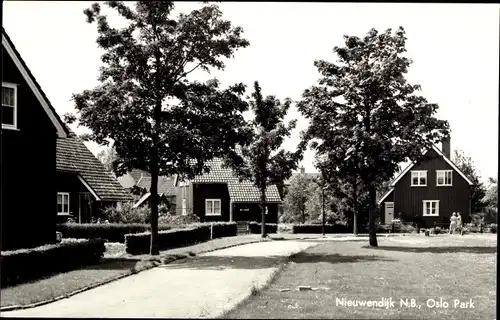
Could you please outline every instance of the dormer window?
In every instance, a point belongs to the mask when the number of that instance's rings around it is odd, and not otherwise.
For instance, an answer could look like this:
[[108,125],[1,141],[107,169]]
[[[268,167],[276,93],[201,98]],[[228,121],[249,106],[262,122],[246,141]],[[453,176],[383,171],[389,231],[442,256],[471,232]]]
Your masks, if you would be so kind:
[[439,186],[452,186],[452,175],[453,171],[451,170],[436,170],[436,179],[437,177],[436,185]]
[[17,85],[12,83],[2,82],[2,129],[17,129]]
[[427,171],[411,171],[411,186],[427,186]]

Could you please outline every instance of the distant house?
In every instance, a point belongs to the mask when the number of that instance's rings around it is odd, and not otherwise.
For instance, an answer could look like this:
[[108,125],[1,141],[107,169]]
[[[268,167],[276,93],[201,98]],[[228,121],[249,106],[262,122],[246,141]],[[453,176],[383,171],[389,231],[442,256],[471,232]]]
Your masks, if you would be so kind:
[[[230,168],[224,168],[221,160],[216,159],[209,162],[210,172],[197,176],[193,180],[179,181],[175,181],[178,188],[177,199],[177,207],[182,214],[194,213],[200,217],[201,221],[261,221],[260,194],[259,190],[249,181],[240,182]],[[277,223],[278,219],[278,207],[282,201],[276,185],[270,185],[266,191],[266,206],[267,218],[266,222],[273,223]]]
[[433,227],[435,223],[448,225],[452,212],[460,212],[464,223],[470,220],[471,196],[472,181],[450,160],[450,139],[442,142],[442,150],[435,146],[425,152],[425,160],[408,165],[390,184],[391,188],[378,202],[381,214],[380,218],[382,223],[389,224],[394,218],[395,213],[400,213],[403,221],[418,221],[420,227]]
[[69,134],[67,138],[63,139],[57,139],[57,151],[56,155],[57,165],[57,174],[55,182],[57,189],[57,212],[59,221],[63,221],[72,216],[80,223],[89,223],[99,217],[101,210],[108,206],[120,206],[122,202],[129,202],[133,200],[132,196],[123,188],[111,172],[107,171],[104,166],[91,152],[77,136],[68,128]]
[[[134,198],[134,207],[146,206],[150,207],[151,193],[149,192],[151,185],[151,176],[148,172],[141,170],[135,169],[117,179],[123,187],[132,192],[133,187],[137,187],[145,190],[146,192],[141,195],[132,195]],[[160,197],[160,205],[167,205],[171,214],[178,214],[176,207],[176,203],[177,189],[175,185],[176,183],[176,176],[159,176],[158,181],[158,193]]]

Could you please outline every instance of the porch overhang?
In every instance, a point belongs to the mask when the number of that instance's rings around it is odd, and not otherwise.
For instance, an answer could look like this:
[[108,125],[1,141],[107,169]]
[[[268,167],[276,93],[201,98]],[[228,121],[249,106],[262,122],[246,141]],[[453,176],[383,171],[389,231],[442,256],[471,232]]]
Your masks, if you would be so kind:
[[96,201],[100,201],[102,200],[92,188],[85,180],[81,175],[77,175],[78,178],[91,194],[95,197]]

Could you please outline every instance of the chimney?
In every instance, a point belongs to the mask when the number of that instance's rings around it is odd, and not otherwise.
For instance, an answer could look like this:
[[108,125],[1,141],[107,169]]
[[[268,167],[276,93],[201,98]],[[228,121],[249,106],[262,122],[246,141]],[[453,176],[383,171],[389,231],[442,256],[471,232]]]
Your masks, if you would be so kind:
[[442,151],[444,155],[448,158],[450,158],[451,155],[450,150],[451,152],[450,143],[450,136],[446,136],[442,141]]
[[304,166],[301,166],[300,169],[300,173],[303,174],[305,173],[305,169]]

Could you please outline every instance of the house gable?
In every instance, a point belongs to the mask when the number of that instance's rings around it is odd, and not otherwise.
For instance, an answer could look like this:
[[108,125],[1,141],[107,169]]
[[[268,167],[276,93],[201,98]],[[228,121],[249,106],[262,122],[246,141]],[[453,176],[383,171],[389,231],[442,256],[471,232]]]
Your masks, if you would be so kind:
[[3,48],[15,65],[30,88],[54,126],[57,132],[58,137],[63,138],[67,137],[68,133],[62,121],[57,114],[39,85],[18,52],[3,28],[2,31],[2,44]]
[[[438,170],[454,170],[454,179],[456,179],[455,176],[459,176],[469,185],[473,185],[472,181],[468,177],[449,159],[434,145],[431,149],[424,153],[424,155],[428,156],[430,160],[423,161],[419,163],[412,163],[407,166],[393,181],[390,185],[391,187],[395,187],[397,183],[407,176],[411,175],[411,171],[426,170],[429,161],[435,159],[436,161],[440,161],[441,168]],[[427,179],[429,180],[430,176],[428,175]]]

